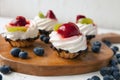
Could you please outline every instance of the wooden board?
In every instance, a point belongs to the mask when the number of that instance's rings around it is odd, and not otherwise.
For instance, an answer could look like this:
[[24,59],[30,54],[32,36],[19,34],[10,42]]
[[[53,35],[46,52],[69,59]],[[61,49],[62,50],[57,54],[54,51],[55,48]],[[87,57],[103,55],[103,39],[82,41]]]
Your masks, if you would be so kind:
[[[106,46],[106,45],[102,43],[102,47],[100,53],[97,54],[92,52],[89,46],[89,51],[86,53],[82,54],[78,57],[75,59],[64,59],[58,56],[57,57],[57,52],[50,48],[50,45],[44,43],[39,40],[35,41],[34,45],[30,47],[26,48],[20,48],[23,50],[28,52],[29,54],[28,53],[29,58],[27,59],[22,59],[11,56],[10,51],[13,48],[8,44],[10,43],[6,42],[0,35],[0,56],[1,62],[0,64],[5,65],[9,65],[14,71],[27,74],[41,76],[51,76],[62,75],[66,75],[81,74],[96,71],[100,69],[100,68],[105,66],[108,65],[110,59],[112,58],[113,54],[112,50]],[[40,57],[41,56],[36,56],[33,52],[33,48],[35,47],[39,47],[41,46],[45,49],[45,53],[44,56]],[[92,41],[98,40],[102,40],[103,39],[100,34],[97,38],[93,39]],[[106,35],[105,33],[106,37],[108,34]]]

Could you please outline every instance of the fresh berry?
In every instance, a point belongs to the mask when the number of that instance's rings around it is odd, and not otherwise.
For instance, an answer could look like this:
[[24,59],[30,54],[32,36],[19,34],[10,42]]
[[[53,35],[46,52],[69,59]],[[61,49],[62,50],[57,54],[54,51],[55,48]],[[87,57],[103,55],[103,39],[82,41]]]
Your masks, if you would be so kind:
[[117,59],[119,64],[120,64],[120,57]]
[[111,42],[107,40],[103,40],[104,43],[109,47],[113,44]]
[[100,46],[97,46],[93,45],[92,47],[92,51],[96,53],[99,53],[100,51]]
[[113,48],[110,49],[113,51],[114,55],[115,55],[117,51]]
[[0,80],[2,80],[2,78],[3,78],[1,74],[0,75]]
[[76,19],[76,23],[80,20],[78,19],[86,18],[84,15],[77,15]]
[[110,69],[112,73],[115,72],[119,72],[119,68],[116,66],[111,66]]
[[78,27],[76,27],[78,26],[71,22],[67,23],[66,23],[62,25],[61,25],[57,31],[63,38],[68,38],[69,37],[81,35],[81,34]]
[[113,72],[113,76],[116,80],[120,80],[120,72]]
[[19,54],[19,58],[25,59],[28,58],[28,53],[23,51],[22,50]]
[[46,43],[49,43],[49,37],[43,37],[43,41]]
[[62,24],[56,24],[53,29],[55,31],[57,31],[61,25]]
[[107,75],[111,75],[112,73],[111,68],[109,67],[104,67],[100,69],[100,74],[103,76]]
[[93,42],[93,45],[96,46],[100,46],[101,48],[101,42],[100,41],[97,41]]
[[45,18],[44,14],[41,12],[40,12],[38,16],[41,18]]
[[99,80],[101,79],[97,76],[94,76],[90,79],[95,80]]
[[117,60],[113,59],[111,60],[110,60],[109,64],[112,66],[116,66],[118,64]]
[[49,10],[46,15],[47,18],[58,20],[57,19],[55,15],[52,10]]
[[111,75],[105,75],[103,78],[103,80],[114,80],[113,76]]
[[89,18],[84,18],[78,21],[78,22],[82,24],[93,24],[93,20]]
[[43,41],[43,38],[47,36],[43,35],[40,35],[40,40]]
[[9,66],[4,65],[0,67],[0,69],[1,73],[6,74],[10,72],[11,70]]
[[24,19],[26,18],[22,16],[18,16],[17,15],[16,20],[11,21],[10,24],[10,25],[15,26],[25,26],[27,23],[26,19]]
[[116,56],[116,58],[120,58],[120,53],[117,53]]
[[21,50],[20,48],[13,48],[10,52],[12,56],[17,57],[18,57],[19,54]]
[[44,49],[39,47],[35,47],[37,48],[33,48],[35,49],[33,50],[35,54],[39,56],[43,56],[44,54]]

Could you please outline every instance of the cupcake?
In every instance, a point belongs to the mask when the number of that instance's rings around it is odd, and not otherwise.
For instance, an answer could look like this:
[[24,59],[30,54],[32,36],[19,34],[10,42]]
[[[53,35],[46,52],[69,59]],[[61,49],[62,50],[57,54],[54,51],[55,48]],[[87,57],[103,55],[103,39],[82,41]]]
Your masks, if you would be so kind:
[[52,10],[49,10],[46,15],[45,17],[44,15],[41,11],[38,16],[36,16],[34,20],[38,29],[40,34],[44,34],[48,36],[51,31],[52,31],[54,26],[57,22],[57,19]]
[[88,18],[87,18],[83,15],[77,15],[76,20],[76,24],[79,28],[82,33],[87,37],[87,38],[88,43],[90,40],[96,36],[97,32],[97,28],[95,24],[92,19]]
[[54,31],[53,30],[49,36],[50,36],[50,41],[52,45],[52,47],[56,50],[57,50],[59,56],[65,58],[67,58],[71,59],[77,57],[79,54],[87,49],[86,37],[80,32],[78,26],[71,22],[67,23],[61,25],[55,26]]
[[5,31],[3,35],[4,38],[5,36],[5,40],[9,42],[11,46],[16,47],[26,47],[32,45],[32,44],[34,41],[35,40],[38,38],[38,34],[39,34],[38,30],[35,24],[35,22],[28,20],[24,19],[26,18],[22,16],[17,16],[16,19],[13,20],[9,23],[5,25]]

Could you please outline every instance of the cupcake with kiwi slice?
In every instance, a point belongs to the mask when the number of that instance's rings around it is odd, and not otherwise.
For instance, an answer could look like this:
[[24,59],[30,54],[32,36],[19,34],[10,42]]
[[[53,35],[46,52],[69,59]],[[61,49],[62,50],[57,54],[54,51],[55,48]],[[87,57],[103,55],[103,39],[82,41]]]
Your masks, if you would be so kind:
[[55,24],[57,24],[57,19],[55,15],[52,10],[49,10],[45,16],[41,11],[38,15],[38,16],[35,17],[34,20],[38,29],[40,34],[43,34],[48,36],[51,31],[52,31]]
[[57,51],[57,53],[60,57],[70,59],[76,58],[80,53],[81,55],[83,51],[84,52],[87,48],[87,44],[86,37],[82,34],[77,26],[78,25],[73,24],[75,23],[69,22],[68,23],[60,24],[59,24],[54,27],[54,31],[51,32],[49,36],[50,36],[50,41],[52,45],[52,48]]
[[86,36],[88,42],[97,35],[97,26],[96,25],[91,18],[87,18],[86,16],[82,15],[77,15],[76,20],[76,24],[79,28],[82,33]]
[[11,46],[16,47],[27,47],[31,45],[32,45],[32,44],[38,37],[39,33],[37,28],[35,24],[35,22],[28,20],[24,17],[22,16],[17,16],[16,19],[13,20],[9,23],[5,25],[5,32],[3,33],[3,37],[5,37],[5,40],[10,43]]

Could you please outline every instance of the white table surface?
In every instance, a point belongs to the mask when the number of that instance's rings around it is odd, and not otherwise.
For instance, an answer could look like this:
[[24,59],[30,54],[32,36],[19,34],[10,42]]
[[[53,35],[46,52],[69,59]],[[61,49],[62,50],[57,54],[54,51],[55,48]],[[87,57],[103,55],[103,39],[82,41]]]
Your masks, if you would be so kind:
[[[36,76],[23,74],[15,72],[10,73],[12,74],[5,75],[1,74],[3,75],[3,80],[87,80],[87,78],[89,78],[93,76],[94,75],[96,75],[100,77],[101,79],[102,80],[102,76],[100,75],[99,71],[90,73],[85,74],[77,75],[61,76],[51,76],[53,77],[49,76],[45,77],[47,76]],[[4,25],[10,21],[12,19],[4,18],[0,17],[0,32],[1,34],[4,30],[3,29]],[[101,33],[105,33],[112,32],[119,33],[120,35],[120,30],[107,29],[99,28],[98,29],[98,33],[100,34]],[[119,46],[120,48],[120,44],[113,44]],[[119,66],[120,68],[120,65]]]

